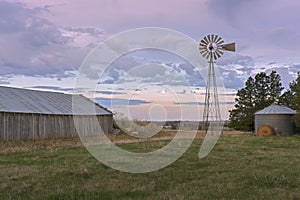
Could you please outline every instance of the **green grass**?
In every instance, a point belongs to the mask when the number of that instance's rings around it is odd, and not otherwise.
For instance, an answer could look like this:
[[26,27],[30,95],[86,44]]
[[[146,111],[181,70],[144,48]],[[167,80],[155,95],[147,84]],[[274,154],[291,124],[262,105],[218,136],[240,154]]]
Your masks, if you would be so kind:
[[[61,146],[42,146],[33,150],[0,154],[0,199],[300,199],[300,136],[286,137],[271,137],[265,138],[248,135],[231,136],[227,135],[221,137],[213,151],[205,159],[199,159],[198,156],[201,140],[196,140],[191,147],[181,158],[171,165],[158,171],[144,174],[131,174],[117,171],[109,168],[94,159],[83,147]],[[150,141],[143,143],[119,144],[122,148],[140,152],[155,149],[168,143],[170,141]]]

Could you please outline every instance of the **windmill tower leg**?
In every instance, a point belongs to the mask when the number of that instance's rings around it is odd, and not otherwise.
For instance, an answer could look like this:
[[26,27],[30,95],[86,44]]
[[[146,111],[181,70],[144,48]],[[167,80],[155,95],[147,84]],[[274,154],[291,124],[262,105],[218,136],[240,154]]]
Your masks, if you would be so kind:
[[213,94],[212,102],[211,108],[212,106],[211,113],[211,122],[210,122],[213,127],[211,127],[215,130],[221,128],[219,127],[222,120],[221,117],[219,102],[218,88],[216,78],[214,66],[214,63],[211,64],[212,70],[211,69],[212,73]]
[[217,125],[221,120],[220,110],[218,96],[218,91],[215,73],[213,56],[211,56],[209,63],[208,73],[207,80],[205,98],[204,108],[203,117],[202,130],[204,130],[207,132],[209,125],[212,124],[212,126],[215,122]]
[[211,94],[211,70],[212,70],[211,66],[211,62],[210,60],[209,65],[207,79],[206,88],[205,99],[204,108],[203,117],[202,130],[208,131],[207,130],[209,126],[209,115]]

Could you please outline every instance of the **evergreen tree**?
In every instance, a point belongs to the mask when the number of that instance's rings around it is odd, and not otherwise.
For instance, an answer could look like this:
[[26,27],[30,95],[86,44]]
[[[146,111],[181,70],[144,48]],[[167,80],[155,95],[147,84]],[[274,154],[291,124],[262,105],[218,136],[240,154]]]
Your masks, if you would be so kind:
[[275,72],[277,71],[272,71],[269,76],[269,84],[270,88],[269,93],[269,104],[274,103],[279,103],[280,96],[282,92],[283,88],[281,83],[281,79],[280,75]]
[[297,127],[300,127],[300,88],[300,72],[298,72],[298,76],[297,76],[296,80],[295,80],[289,84],[289,89],[285,92],[283,94],[280,99],[280,104],[285,105],[297,111],[297,114],[293,117],[295,123]]
[[294,104],[294,100],[295,92],[291,91],[291,84],[295,84],[294,83],[295,82],[290,83],[290,89],[289,89],[282,94],[279,99],[279,105],[283,105],[289,107],[293,109],[295,109]]
[[230,122],[229,127],[231,127],[240,130],[246,130],[248,131],[252,129],[253,125],[252,114],[254,114],[252,110],[253,110],[254,107],[255,93],[254,87],[255,83],[253,78],[249,77],[246,82],[245,84],[246,86],[237,92],[237,98],[234,100],[238,103],[234,105],[235,109],[231,110],[230,113]]
[[263,72],[256,75],[254,79],[251,77],[248,78],[245,84],[245,87],[240,90],[238,90],[237,94],[237,98],[234,100],[237,102],[234,107],[230,112],[230,120],[229,127],[241,130],[249,131],[254,130],[254,113],[274,103],[279,101],[280,95],[283,88],[281,84],[281,80],[280,76],[276,71],[272,71],[269,76]]
[[[269,78],[264,71],[255,76],[255,83],[254,88],[255,92],[254,105],[255,111],[260,110],[270,105],[269,92]],[[254,119],[254,112],[253,114],[253,121]]]

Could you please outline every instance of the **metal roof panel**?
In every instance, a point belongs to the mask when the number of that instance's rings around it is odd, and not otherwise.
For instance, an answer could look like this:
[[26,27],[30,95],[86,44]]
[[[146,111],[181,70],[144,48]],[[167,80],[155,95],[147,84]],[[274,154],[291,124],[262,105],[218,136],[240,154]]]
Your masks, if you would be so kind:
[[[94,114],[101,115],[105,115],[112,114],[110,111],[96,103],[81,95],[67,94],[55,92],[48,92],[17,88],[8,87],[0,86],[0,112],[6,112],[29,113],[51,114],[64,115],[71,115],[76,114],[89,115]],[[72,104],[75,97],[76,99],[76,113],[74,113],[74,108],[72,108]]]
[[292,115],[296,113],[296,111],[290,108],[285,106],[281,106],[274,104],[270,105],[270,106],[263,109],[255,113],[255,115],[264,114],[288,114]]

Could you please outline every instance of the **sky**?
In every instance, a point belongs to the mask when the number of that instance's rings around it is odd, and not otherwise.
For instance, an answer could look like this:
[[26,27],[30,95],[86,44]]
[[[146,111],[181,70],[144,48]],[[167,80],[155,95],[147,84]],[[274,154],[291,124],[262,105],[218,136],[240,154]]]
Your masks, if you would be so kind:
[[[149,1],[143,0],[33,0],[0,0],[0,85],[61,91],[67,92],[74,88],[74,83],[80,66],[88,54],[101,42],[123,31],[136,28],[149,27],[161,27],[175,30],[187,35],[197,41],[201,40],[205,35],[214,33],[223,37],[226,42],[236,42],[237,49],[235,53],[228,52],[216,62],[226,88],[228,88],[228,93],[232,93],[244,86],[245,79],[263,71],[268,73],[272,70],[276,70],[282,77],[282,82],[285,87],[293,80],[300,69],[300,37],[299,14],[300,2],[295,0],[284,1],[280,0],[156,0]],[[147,52],[128,56],[121,59],[122,66],[115,64],[108,73],[106,79],[102,81],[103,86],[107,91],[116,84],[121,75],[131,70],[133,65],[140,65],[147,62],[163,65],[166,70],[152,73],[153,77],[160,73],[168,73],[172,70],[180,75],[188,76],[192,89],[185,90],[186,94],[192,94],[203,85],[193,72],[192,67],[180,59],[167,55],[161,57],[160,53]],[[111,94],[105,94],[97,95],[97,98],[110,98]],[[175,93],[184,93],[184,89],[177,86]],[[153,100],[138,98],[144,103]],[[231,97],[227,103],[233,102],[235,97]],[[165,89],[159,88],[160,93],[165,93]],[[135,76],[141,76],[140,72],[136,71]],[[123,98],[120,93],[115,98]],[[151,69],[156,69],[152,65]]]

